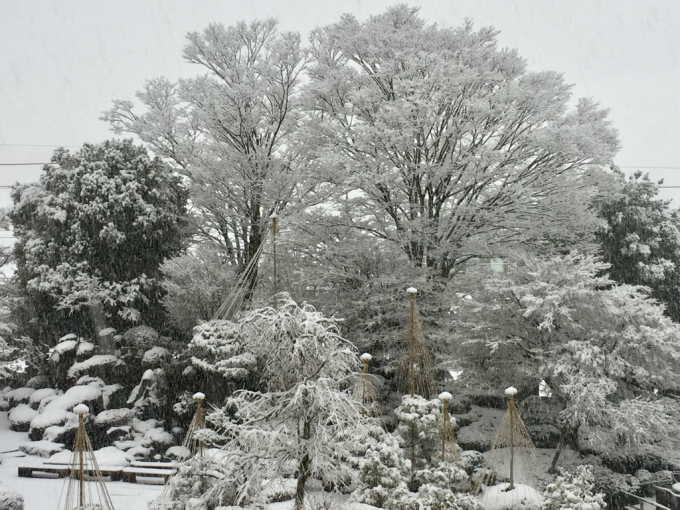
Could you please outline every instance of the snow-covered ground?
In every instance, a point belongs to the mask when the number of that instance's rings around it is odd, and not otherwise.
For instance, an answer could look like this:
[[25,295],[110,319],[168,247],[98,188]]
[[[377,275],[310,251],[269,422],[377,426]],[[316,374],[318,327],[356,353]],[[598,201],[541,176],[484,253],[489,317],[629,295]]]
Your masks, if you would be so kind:
[[[42,464],[46,459],[39,457],[31,456],[17,457],[22,453],[16,452],[0,455],[0,484],[13,490],[23,495],[25,502],[25,510],[56,510],[66,479],[28,478],[18,478],[18,466],[28,466]],[[156,485],[134,484],[120,481],[106,483],[116,510],[146,510],[148,502],[159,495],[164,487]],[[0,452],[17,450],[21,444],[29,442],[28,433],[13,432],[9,430],[9,421],[6,412],[1,412],[0,417]]]

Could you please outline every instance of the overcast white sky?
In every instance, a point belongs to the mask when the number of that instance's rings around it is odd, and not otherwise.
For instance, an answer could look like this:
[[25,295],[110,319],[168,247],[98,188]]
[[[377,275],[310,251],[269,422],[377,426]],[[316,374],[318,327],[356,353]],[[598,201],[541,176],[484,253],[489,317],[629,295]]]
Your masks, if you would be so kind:
[[[229,25],[242,20],[278,18],[281,29],[306,33],[314,27],[337,21],[342,13],[350,12],[363,19],[399,2],[385,0],[328,2],[316,0],[194,0],[116,0],[111,2],[66,0],[0,0],[0,164],[46,162],[56,146],[79,146],[86,142],[100,142],[112,136],[107,125],[98,119],[114,98],[131,100],[147,79],[163,75],[172,79],[200,72],[181,59],[186,32],[204,29],[211,21]],[[622,149],[615,161],[629,173],[636,167],[676,167],[672,169],[646,169],[654,179],[665,178],[665,185],[680,185],[680,101],[678,97],[680,78],[680,0],[639,1],[635,0],[421,0],[408,3],[421,8],[421,17],[445,27],[460,25],[465,18],[471,18],[477,27],[490,25],[500,30],[500,46],[516,48],[534,70],[562,71],[577,96],[591,96],[611,110],[611,119],[620,132]],[[0,166],[0,185],[37,180],[41,167]],[[663,190],[663,197],[674,198],[672,208],[680,207],[680,190]],[[10,205],[9,190],[0,189],[0,206]]]

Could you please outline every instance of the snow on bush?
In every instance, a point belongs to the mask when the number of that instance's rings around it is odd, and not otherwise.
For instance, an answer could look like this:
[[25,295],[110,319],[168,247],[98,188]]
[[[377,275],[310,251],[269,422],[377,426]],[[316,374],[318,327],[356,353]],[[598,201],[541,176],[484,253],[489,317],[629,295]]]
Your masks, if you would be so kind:
[[383,439],[367,450],[364,460],[360,464],[358,487],[352,495],[352,500],[377,507],[382,508],[395,490],[399,488],[406,488],[407,475],[410,471],[411,464],[409,460],[404,459],[398,442],[391,434],[384,434]]
[[509,483],[505,483],[484,488],[480,498],[481,503],[485,510],[537,510],[541,508],[543,498],[540,493],[528,485],[518,484],[514,484],[514,488],[508,491]]
[[129,424],[135,416],[132,410],[127,408],[122,408],[120,409],[112,409],[103,411],[98,414],[97,415],[94,421],[94,426],[106,429],[112,427],[117,427]]
[[8,487],[4,485],[0,484],[0,510],[24,510],[24,499],[22,495],[12,490]]
[[77,358],[81,359],[90,356],[94,351],[95,345],[91,342],[80,342],[77,347],[76,354]]
[[38,409],[41,402],[44,398],[48,397],[55,396],[59,393],[57,390],[50,388],[46,388],[40,389],[32,393],[29,400],[30,404],[34,409]]
[[74,413],[72,413],[63,409],[52,408],[54,409],[47,409],[42,413],[37,415],[31,420],[29,432],[29,438],[34,441],[37,441],[43,439],[44,432],[48,427],[65,425],[69,421],[69,417]]
[[10,429],[14,431],[23,432],[29,431],[31,420],[39,414],[27,404],[19,404],[9,413]]
[[51,441],[42,440],[40,441],[34,441],[22,444],[19,447],[20,450],[28,455],[36,456],[46,458],[48,458],[55,454],[64,450],[64,444],[51,442]]
[[54,363],[59,363],[60,359],[63,354],[73,350],[77,346],[78,342],[73,334],[69,334],[62,338],[59,343],[48,351],[49,360]]
[[164,445],[171,445],[174,441],[173,435],[161,428],[154,428],[147,431],[144,435],[144,437],[153,443]]
[[90,404],[101,399],[102,394],[102,390],[96,383],[84,386],[74,386],[70,388],[62,395],[55,398],[46,405],[43,412],[46,412],[53,409],[71,410],[75,406],[81,403],[85,403],[92,411],[97,408],[100,404],[92,405]]
[[142,365],[144,366],[156,368],[160,367],[171,358],[171,354],[169,350],[163,347],[159,346],[155,346],[145,352],[142,358]]
[[180,460],[189,458],[191,456],[191,452],[188,447],[182,446],[172,446],[165,451],[165,456],[171,459],[176,459]]
[[112,355],[98,354],[100,355],[95,355],[84,361],[76,363],[68,370],[68,376],[73,379],[76,379],[86,374],[91,370],[100,367],[106,367],[118,364],[120,361],[116,356]]
[[541,506],[541,510],[565,510],[569,509],[578,510],[601,510],[605,508],[604,495],[600,493],[593,494],[594,478],[591,466],[585,465],[578,466],[575,473],[564,472],[552,483],[547,486],[543,495],[543,502]]
[[402,448],[413,444],[415,464],[412,469],[428,468],[436,461],[437,455],[441,448],[440,438],[442,417],[441,413],[442,403],[438,398],[429,400],[417,395],[413,397],[406,395],[402,397],[401,403],[394,412],[398,422],[396,435]]
[[18,388],[10,391],[5,394],[5,397],[9,402],[10,407],[14,407],[20,404],[29,404],[31,395],[36,391],[34,388],[23,387],[25,388]]

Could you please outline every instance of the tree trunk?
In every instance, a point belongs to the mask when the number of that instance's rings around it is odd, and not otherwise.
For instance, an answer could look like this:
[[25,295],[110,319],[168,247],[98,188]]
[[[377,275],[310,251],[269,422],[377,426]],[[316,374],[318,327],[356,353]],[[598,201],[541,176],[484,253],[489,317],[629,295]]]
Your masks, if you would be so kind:
[[557,464],[562,450],[567,446],[571,446],[578,451],[578,428],[574,430],[569,429],[567,425],[564,425],[561,430],[558,446],[552,460],[550,468],[548,470],[548,474],[555,474],[557,469]]
[[[311,460],[308,452],[305,452],[299,461],[298,470],[298,479],[296,489],[294,510],[303,510],[305,491],[305,484],[309,477],[310,473]],[[311,419],[306,419],[303,426],[303,432],[301,438],[306,447],[306,443],[311,437]]]

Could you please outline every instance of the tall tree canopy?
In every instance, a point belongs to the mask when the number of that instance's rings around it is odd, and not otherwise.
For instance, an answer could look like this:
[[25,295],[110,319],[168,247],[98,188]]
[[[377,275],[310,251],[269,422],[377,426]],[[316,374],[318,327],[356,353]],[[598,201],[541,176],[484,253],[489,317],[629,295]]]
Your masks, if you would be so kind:
[[184,58],[207,71],[205,75],[173,83],[163,78],[149,81],[137,96],[146,111],[137,114],[131,101],[114,101],[114,107],[102,117],[110,122],[115,131],[135,133],[188,179],[190,186],[192,212],[200,235],[223,246],[232,265],[244,268],[259,248],[271,214],[283,208],[296,197],[299,181],[293,172],[298,156],[292,137],[298,126],[301,113],[296,93],[306,57],[297,34],[277,32],[274,19],[229,27],[213,24],[201,33],[189,33]]
[[[177,176],[159,159],[151,159],[143,147],[135,146],[131,140],[119,141],[111,140],[99,145],[86,144],[73,154],[64,149],[56,150],[49,165],[45,165],[38,183],[15,187],[12,193],[14,205],[11,217],[17,239],[15,251],[20,281],[33,298],[44,321],[56,319],[50,316],[52,306],[83,318],[82,312],[93,312],[99,320],[102,311],[114,326],[141,320],[158,326],[162,318],[162,308],[160,304],[159,266],[164,259],[178,254],[182,246],[182,225],[186,211],[186,194]],[[79,328],[90,329],[87,324],[80,323]]]
[[[625,185],[620,196],[602,203],[600,213],[607,223],[606,227],[600,231],[599,237],[603,260],[609,264],[608,274],[614,281],[635,285],[644,285],[650,288],[653,296],[665,305],[667,315],[675,321],[680,323],[680,218],[677,213],[669,209],[669,201],[658,199],[658,184],[651,181],[647,176],[637,172]],[[622,181],[624,174],[619,174]]]
[[589,206],[597,191],[595,175],[598,165],[609,165],[618,147],[617,134],[606,119],[607,112],[588,99],[579,100],[574,110],[568,110],[570,87],[557,72],[527,72],[525,61],[513,50],[498,50],[495,31],[487,27],[476,32],[469,23],[457,29],[441,29],[418,18],[417,10],[400,5],[363,23],[346,14],[340,22],[313,32],[306,105],[311,117],[306,137],[310,160],[321,162],[328,170],[327,179],[338,186],[338,202],[349,201],[347,223],[398,244],[416,264],[433,268],[446,278],[454,267],[470,257],[498,253],[499,246],[520,243],[541,247],[587,240],[593,236],[597,221]]

